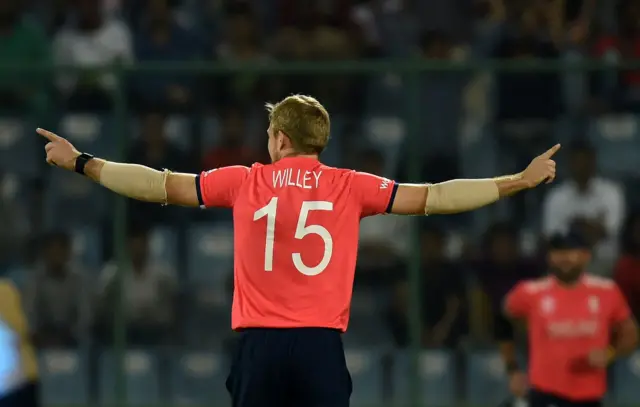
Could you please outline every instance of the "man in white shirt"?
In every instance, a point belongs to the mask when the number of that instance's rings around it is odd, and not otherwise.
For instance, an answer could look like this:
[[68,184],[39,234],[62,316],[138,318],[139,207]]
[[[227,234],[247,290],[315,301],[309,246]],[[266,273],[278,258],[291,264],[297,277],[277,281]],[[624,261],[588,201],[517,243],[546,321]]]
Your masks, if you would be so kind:
[[126,25],[119,21],[107,18],[101,2],[94,0],[80,0],[75,3],[73,24],[62,29],[54,39],[53,45],[54,61],[60,65],[72,65],[89,69],[81,73],[72,72],[62,72],[57,79],[58,88],[62,95],[70,99],[70,109],[79,106],[94,109],[106,108],[110,103],[109,94],[117,84],[115,75],[108,73],[100,73],[91,69],[97,69],[109,64],[130,62],[133,58],[133,52],[131,34],[129,29]]
[[592,147],[584,143],[574,144],[570,152],[570,170],[571,178],[553,188],[546,197],[543,206],[543,232],[547,236],[557,233],[565,233],[572,226],[579,228],[591,241],[595,246],[595,257],[604,260],[613,259],[617,252],[617,245],[618,237],[625,214],[625,205],[624,192],[621,186],[614,181],[596,175],[596,154]]

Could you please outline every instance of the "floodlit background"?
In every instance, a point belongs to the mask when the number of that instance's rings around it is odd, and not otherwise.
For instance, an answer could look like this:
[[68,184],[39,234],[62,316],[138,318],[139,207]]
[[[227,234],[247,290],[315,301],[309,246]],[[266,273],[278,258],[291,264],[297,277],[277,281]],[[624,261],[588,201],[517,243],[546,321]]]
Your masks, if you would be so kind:
[[[354,385],[353,406],[494,406],[508,396],[504,371],[493,337],[502,296],[519,280],[545,273],[541,244],[547,234],[573,226],[581,228],[596,246],[592,272],[617,278],[637,315],[640,307],[640,1],[631,0],[175,0],[3,0],[0,9],[0,273],[15,280],[22,291],[30,325],[39,350],[44,402],[53,406],[142,405],[229,405],[224,383],[234,339],[229,320],[233,281],[231,211],[171,209],[119,199],[79,176],[46,167],[42,141],[33,131],[40,125],[69,138],[80,149],[103,157],[193,173],[225,165],[268,162],[265,105],[292,93],[312,94],[332,113],[332,141],[322,158],[327,164],[351,167],[404,181],[435,182],[457,177],[485,177],[519,171],[537,154],[560,141],[558,182],[470,214],[428,218],[375,217],[363,221],[350,329],[344,338]],[[610,399],[618,405],[639,405],[640,353],[613,366]]]

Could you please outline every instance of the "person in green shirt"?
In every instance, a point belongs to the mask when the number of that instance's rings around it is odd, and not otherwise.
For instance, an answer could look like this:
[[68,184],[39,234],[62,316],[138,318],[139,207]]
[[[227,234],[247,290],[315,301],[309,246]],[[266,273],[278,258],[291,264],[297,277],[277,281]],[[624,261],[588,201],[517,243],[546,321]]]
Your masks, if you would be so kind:
[[48,65],[51,58],[50,43],[43,29],[38,23],[23,15],[19,0],[8,0],[0,2],[0,65],[13,68],[0,70],[0,108],[32,107],[43,99],[46,92],[46,84],[50,83],[48,73],[33,71],[29,72],[29,68]]

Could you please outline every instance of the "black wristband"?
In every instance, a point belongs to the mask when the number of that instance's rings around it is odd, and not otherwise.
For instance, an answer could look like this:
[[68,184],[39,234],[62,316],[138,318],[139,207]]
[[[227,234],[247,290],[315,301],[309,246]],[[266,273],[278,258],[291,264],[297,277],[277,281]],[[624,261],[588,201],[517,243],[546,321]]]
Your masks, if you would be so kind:
[[86,153],[82,153],[76,158],[75,167],[75,172],[81,174],[81,175],[85,175],[84,169],[88,161],[89,161],[95,157],[91,155]]

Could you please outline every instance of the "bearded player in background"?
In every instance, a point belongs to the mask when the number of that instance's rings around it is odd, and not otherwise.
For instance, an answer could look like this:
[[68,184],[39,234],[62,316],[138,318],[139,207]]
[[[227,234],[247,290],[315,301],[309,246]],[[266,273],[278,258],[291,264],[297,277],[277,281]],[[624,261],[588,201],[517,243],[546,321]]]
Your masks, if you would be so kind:
[[[506,296],[505,313],[512,318],[525,320],[528,326],[529,346],[529,407],[565,407],[572,406],[599,407],[606,392],[606,368],[616,357],[628,354],[635,350],[638,340],[637,325],[621,292],[612,280],[586,274],[585,270],[591,258],[591,251],[586,239],[574,230],[565,235],[555,235],[549,242],[548,259],[551,275],[541,279],[521,282]],[[503,353],[510,377],[512,391],[518,396],[524,392],[527,377],[519,370],[514,353]]]
[[437,184],[402,184],[370,174],[325,166],[318,159],[329,140],[330,118],[324,107],[311,96],[294,95],[266,108],[269,112],[268,149],[273,164],[217,168],[197,175],[159,171],[139,165],[110,162],[78,151],[65,139],[40,128],[36,131],[49,141],[45,148],[48,163],[86,176],[120,195],[143,201],[195,207],[233,207],[234,229],[234,290],[232,310],[232,328],[241,333],[227,382],[234,407],[270,406],[279,407],[340,407],[349,405],[351,381],[344,357],[341,335],[347,328],[357,253],[360,218],[387,213],[405,215],[450,214],[473,210],[555,178],[556,165],[552,158],[561,146],[557,145],[538,157],[520,174],[491,179],[460,179]]

